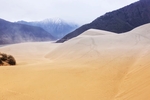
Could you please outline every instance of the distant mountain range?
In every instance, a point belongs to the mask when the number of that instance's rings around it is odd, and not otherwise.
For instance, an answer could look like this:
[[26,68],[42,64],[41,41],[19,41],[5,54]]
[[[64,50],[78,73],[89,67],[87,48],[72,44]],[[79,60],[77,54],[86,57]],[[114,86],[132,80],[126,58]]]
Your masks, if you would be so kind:
[[48,19],[41,21],[28,22],[24,21],[20,21],[16,22],[19,23],[33,26],[37,26],[42,28],[48,32],[52,34],[51,35],[57,39],[59,39],[66,35],[67,34],[73,31],[79,27],[77,24],[70,22],[65,21],[59,18],[55,18],[57,19]]
[[109,31],[117,33],[121,33],[129,31],[137,27],[147,23],[150,23],[150,0],[141,0],[132,4],[117,10],[107,13],[104,15],[99,17],[92,22],[88,24],[84,25],[80,27],[74,31],[68,34],[61,39],[57,41],[57,43],[61,43],[66,41],[79,35],[85,31],[89,29],[97,29]]
[[28,42],[44,41],[51,41],[56,39],[50,34],[50,33],[39,27],[31,26],[17,23],[13,23],[2,19],[0,19],[0,44],[9,44],[13,43]]

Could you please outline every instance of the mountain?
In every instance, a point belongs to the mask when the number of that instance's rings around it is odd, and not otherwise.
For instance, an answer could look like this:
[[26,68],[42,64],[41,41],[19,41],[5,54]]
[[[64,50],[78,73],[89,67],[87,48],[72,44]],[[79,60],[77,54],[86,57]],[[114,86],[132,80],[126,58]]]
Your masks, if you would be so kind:
[[18,21],[17,23],[25,24],[28,25],[37,26],[42,28],[53,35],[55,38],[59,39],[66,35],[67,34],[73,31],[79,27],[77,24],[70,22],[65,21],[59,18],[55,19],[48,19],[41,21],[25,22],[27,21]]
[[111,12],[109,12],[104,15],[99,17],[90,23],[88,24],[86,24],[80,27],[74,31],[68,34],[61,39],[57,41],[57,43],[61,43],[66,41],[79,35],[85,31],[89,29],[97,29],[104,30],[117,33],[121,33],[129,31],[137,27],[147,23],[150,23],[150,0],[142,0],[138,1],[122,8]]
[[40,41],[48,41],[56,39],[49,33],[43,29],[39,27],[31,26],[22,24],[14,23],[1,19],[0,20],[0,44],[9,44],[13,43],[28,42],[35,41],[33,42]]

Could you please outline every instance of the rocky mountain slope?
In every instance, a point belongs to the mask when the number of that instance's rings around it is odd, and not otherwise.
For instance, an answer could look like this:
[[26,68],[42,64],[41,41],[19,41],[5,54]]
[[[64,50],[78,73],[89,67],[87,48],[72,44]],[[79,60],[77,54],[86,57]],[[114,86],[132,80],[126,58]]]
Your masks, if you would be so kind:
[[1,19],[0,20],[0,44],[9,44],[13,43],[28,42],[44,41],[48,41],[55,40],[55,38],[49,33],[43,29],[39,27],[31,26],[22,24],[14,23]]
[[109,31],[117,33],[121,33],[129,31],[137,27],[147,23],[150,23],[150,0],[141,0],[134,3],[117,10],[110,12],[109,12],[104,15],[99,17],[92,22],[88,24],[84,25],[80,27],[74,31],[65,36],[61,39],[57,41],[57,43],[61,43],[65,41],[75,37],[79,35],[85,31],[89,29],[97,29]]
[[78,28],[79,26],[77,24],[70,22],[68,22],[59,18],[55,18],[57,19],[46,19],[42,21],[27,22],[25,21],[20,21],[16,22],[19,23],[33,26],[37,26],[42,28],[53,35],[55,38],[59,39],[71,32]]

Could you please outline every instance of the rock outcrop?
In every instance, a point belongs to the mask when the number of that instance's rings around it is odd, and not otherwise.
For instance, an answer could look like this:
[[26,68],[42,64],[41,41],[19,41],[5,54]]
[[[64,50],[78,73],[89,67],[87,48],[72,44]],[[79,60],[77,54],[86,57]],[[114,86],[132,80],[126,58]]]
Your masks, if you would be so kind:
[[16,61],[14,57],[12,55],[8,55],[4,53],[0,53],[0,66],[14,65],[16,65]]

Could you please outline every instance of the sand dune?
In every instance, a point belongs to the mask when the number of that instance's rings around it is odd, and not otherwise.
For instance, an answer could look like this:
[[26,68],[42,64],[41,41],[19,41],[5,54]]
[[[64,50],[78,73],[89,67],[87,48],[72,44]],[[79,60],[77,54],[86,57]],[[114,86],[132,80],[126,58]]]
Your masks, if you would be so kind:
[[101,30],[94,29],[90,29],[84,32],[79,36],[78,37],[84,36],[87,35],[91,36],[104,35],[108,35],[115,34],[115,33]]
[[116,34],[109,32],[97,30],[92,29],[85,32],[81,35],[62,44],[58,44],[46,42],[36,43],[24,43],[12,45],[0,48],[0,51],[12,55],[16,58],[17,62],[17,66],[0,66],[0,99],[3,100],[149,100],[150,84],[150,59],[150,24],[148,24],[137,28],[129,32],[122,34]]

